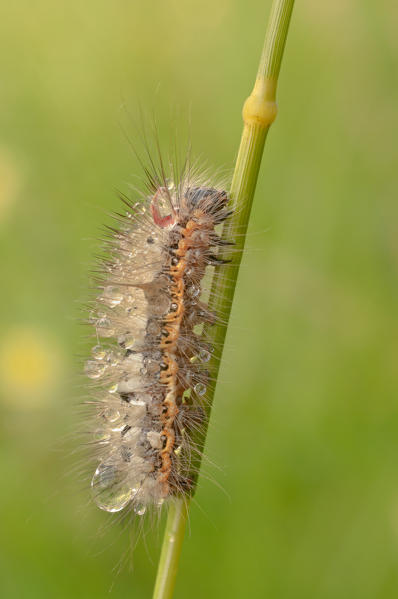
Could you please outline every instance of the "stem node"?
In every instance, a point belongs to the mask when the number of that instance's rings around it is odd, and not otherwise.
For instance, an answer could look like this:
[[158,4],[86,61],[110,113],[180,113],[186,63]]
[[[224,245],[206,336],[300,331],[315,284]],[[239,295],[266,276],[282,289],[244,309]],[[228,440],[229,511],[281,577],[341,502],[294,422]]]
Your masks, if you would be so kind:
[[256,81],[254,88],[251,94],[244,103],[242,114],[245,124],[255,123],[261,125],[265,128],[270,126],[276,118],[277,114],[277,105],[275,99],[276,85],[276,81],[268,78],[259,77]]

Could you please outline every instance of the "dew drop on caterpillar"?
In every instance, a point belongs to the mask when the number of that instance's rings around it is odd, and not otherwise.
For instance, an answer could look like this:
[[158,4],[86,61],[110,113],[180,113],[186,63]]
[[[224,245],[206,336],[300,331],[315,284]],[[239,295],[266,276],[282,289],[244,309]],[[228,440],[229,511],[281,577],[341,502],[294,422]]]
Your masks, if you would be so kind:
[[107,254],[100,264],[99,293],[88,320],[94,328],[97,341],[85,366],[85,373],[92,383],[92,429],[97,465],[91,483],[94,500],[101,509],[112,513],[131,507],[137,515],[143,515],[150,506],[158,507],[177,494],[189,494],[192,489],[191,458],[198,450],[194,446],[194,431],[203,424],[205,416],[204,403],[209,374],[206,367],[213,350],[200,335],[200,324],[217,320],[203,299],[203,278],[208,266],[224,263],[218,255],[218,246],[225,245],[215,228],[230,216],[227,192],[210,184],[186,165],[181,176],[173,180],[165,176],[163,167],[158,171],[152,164],[152,170],[147,171],[147,191],[133,202],[122,196],[126,211],[116,217],[117,226],[111,227],[105,243]]

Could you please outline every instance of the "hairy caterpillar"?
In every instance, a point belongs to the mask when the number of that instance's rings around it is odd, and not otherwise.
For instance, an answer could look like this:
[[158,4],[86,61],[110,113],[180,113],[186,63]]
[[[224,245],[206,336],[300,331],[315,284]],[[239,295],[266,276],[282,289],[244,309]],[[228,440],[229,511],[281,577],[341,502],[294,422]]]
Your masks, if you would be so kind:
[[117,216],[118,228],[110,227],[106,243],[107,255],[101,262],[99,287],[101,291],[88,320],[95,328],[97,342],[85,367],[85,373],[93,382],[94,427],[96,454],[99,462],[91,482],[95,502],[103,510],[116,513],[129,505],[138,515],[144,514],[148,506],[161,506],[164,501],[178,493],[189,494],[192,487],[192,457],[196,450],[193,439],[195,430],[202,425],[206,414],[203,408],[209,373],[204,364],[210,360],[212,349],[200,335],[200,326],[205,322],[214,322],[217,316],[210,311],[202,298],[202,282],[207,266],[224,263],[218,256],[218,246],[225,245],[215,228],[232,214],[228,207],[229,198],[224,190],[210,186],[187,165],[181,176],[173,181],[165,175],[163,166],[157,171],[152,162],[152,169],[146,169],[147,191],[134,204],[122,195],[127,211]]

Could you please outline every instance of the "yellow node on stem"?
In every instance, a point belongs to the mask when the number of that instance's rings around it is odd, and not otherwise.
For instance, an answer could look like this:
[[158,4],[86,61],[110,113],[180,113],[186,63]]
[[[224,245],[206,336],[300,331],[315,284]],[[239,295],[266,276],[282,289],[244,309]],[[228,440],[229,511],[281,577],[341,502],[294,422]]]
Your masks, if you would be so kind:
[[270,126],[276,118],[277,114],[277,105],[275,101],[276,85],[276,81],[268,78],[258,78],[256,81],[252,92],[245,102],[243,107],[242,114],[245,124],[255,123],[263,126],[264,127]]

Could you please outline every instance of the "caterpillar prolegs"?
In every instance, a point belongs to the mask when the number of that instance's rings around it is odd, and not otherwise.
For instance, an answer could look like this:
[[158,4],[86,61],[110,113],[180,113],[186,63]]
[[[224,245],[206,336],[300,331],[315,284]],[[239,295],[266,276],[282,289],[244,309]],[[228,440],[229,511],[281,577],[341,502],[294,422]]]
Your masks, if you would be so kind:
[[122,197],[127,211],[117,216],[118,226],[110,229],[106,243],[107,257],[101,261],[100,294],[96,299],[89,320],[94,327],[97,340],[84,370],[93,383],[94,424],[93,429],[98,464],[91,483],[95,501],[101,509],[115,513],[129,506],[139,515],[144,514],[148,506],[159,506],[175,494],[189,494],[192,488],[192,461],[195,450],[193,436],[206,417],[204,403],[209,374],[206,367],[213,350],[200,335],[200,324],[214,321],[218,317],[210,311],[202,298],[202,282],[207,266],[224,262],[218,256],[218,246],[224,244],[215,228],[230,215],[227,192],[211,187],[186,173],[175,183],[163,176],[150,177],[150,192],[134,203]]

